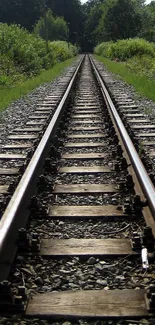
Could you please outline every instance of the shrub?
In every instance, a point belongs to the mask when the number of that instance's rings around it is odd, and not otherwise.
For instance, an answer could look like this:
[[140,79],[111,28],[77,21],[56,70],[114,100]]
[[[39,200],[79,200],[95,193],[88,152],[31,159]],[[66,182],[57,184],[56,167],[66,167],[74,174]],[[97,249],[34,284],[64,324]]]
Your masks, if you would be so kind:
[[100,55],[104,57],[109,57],[109,49],[111,44],[113,44],[113,42],[102,42],[102,43],[96,46],[94,50],[94,53],[98,55]]
[[126,65],[131,71],[138,75],[150,77],[148,78],[155,78],[155,59],[150,56],[145,56],[147,55],[137,56],[139,55],[132,57],[131,59],[127,60]]
[[53,41],[55,42],[51,42],[49,46],[50,46],[50,51],[52,51],[54,59],[54,62],[64,61],[78,54],[77,53],[76,47],[69,43],[62,41]]
[[120,40],[110,45],[108,51],[109,58],[113,59],[117,58],[122,61],[125,61],[130,58],[136,55],[142,56],[143,55],[148,55],[152,57],[154,57],[155,55],[154,46],[153,48],[152,44],[147,41],[143,39],[136,38],[134,39],[130,39]]
[[21,73],[19,69],[15,66],[13,61],[12,58],[6,55],[2,54],[1,56],[0,54],[0,87],[4,86],[6,87],[10,86],[10,85],[15,83],[19,83],[23,80],[25,79],[25,75]]
[[147,41],[143,39],[135,38],[136,39],[132,39],[120,40],[115,43],[109,42],[104,42],[98,45],[94,50],[95,54],[117,61],[121,61],[125,62],[126,67],[130,69],[129,70],[135,74],[142,76],[146,76],[151,79],[155,79],[155,47],[154,43],[150,43]]
[[37,74],[40,71],[42,63],[37,48],[43,49],[45,46],[44,42],[40,39],[37,40],[39,44],[36,43],[36,38],[26,30],[16,25],[12,25],[8,26],[7,24],[0,24],[0,43],[1,53],[7,55],[11,56],[10,57],[13,61],[15,65],[19,67],[21,72],[23,73],[23,72],[29,75],[33,74]]
[[23,80],[24,78],[29,77],[36,75],[41,72],[42,69],[47,69],[51,68],[54,64],[58,62],[63,61],[76,55],[77,53],[77,48],[71,44],[64,41],[57,41],[48,43],[48,51],[47,53],[46,45],[45,41],[39,37],[31,34],[26,30],[17,25],[12,25],[8,26],[7,24],[0,23],[0,85],[9,86],[11,83]]

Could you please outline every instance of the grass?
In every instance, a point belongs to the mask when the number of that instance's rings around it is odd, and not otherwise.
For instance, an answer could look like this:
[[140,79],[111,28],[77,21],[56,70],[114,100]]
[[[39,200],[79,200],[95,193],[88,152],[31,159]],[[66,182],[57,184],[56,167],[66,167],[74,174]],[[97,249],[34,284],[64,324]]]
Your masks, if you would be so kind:
[[155,101],[155,80],[151,80],[147,77],[138,75],[133,73],[122,63],[112,61],[97,55],[95,55],[95,58],[100,61],[104,63],[104,64],[110,72],[114,73],[118,75],[120,79],[124,80],[124,81],[133,86],[136,91],[141,95],[145,97],[154,101]]
[[8,88],[0,89],[0,111],[1,111],[7,107],[14,101],[22,97],[44,83],[49,82],[50,82],[62,73],[65,68],[69,66],[75,61],[76,57],[75,57],[62,62],[55,65],[55,66],[48,70],[42,72],[38,75],[32,78],[27,80],[19,85],[19,84],[13,88]]

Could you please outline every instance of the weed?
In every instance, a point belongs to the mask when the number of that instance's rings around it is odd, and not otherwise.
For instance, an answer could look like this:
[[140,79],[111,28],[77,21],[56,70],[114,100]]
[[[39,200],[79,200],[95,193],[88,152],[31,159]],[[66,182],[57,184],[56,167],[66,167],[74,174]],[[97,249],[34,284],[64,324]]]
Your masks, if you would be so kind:
[[152,115],[152,108],[151,107],[147,107],[145,108],[144,109],[144,113],[147,115]]

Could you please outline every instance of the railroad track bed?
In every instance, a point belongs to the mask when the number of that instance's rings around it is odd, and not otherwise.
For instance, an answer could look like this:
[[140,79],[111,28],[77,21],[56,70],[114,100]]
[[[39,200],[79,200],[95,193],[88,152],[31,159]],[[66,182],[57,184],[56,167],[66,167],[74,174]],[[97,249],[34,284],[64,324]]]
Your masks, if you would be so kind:
[[[3,312],[2,324],[61,324],[65,325],[74,324],[152,324],[153,313],[149,308],[149,301],[145,296],[149,285],[154,285],[155,281],[154,274],[154,242],[150,228],[146,226],[142,212],[142,206],[129,174],[131,170],[130,163],[127,167],[122,157],[119,149],[113,138],[113,133],[108,125],[108,119],[105,106],[102,101],[101,94],[93,77],[88,57],[85,57],[84,67],[74,88],[75,97],[69,101],[61,123],[51,141],[50,155],[46,161],[45,168],[40,177],[37,191],[31,200],[29,220],[25,229],[20,229],[16,243],[18,247],[17,256],[8,278],[11,284],[4,281],[1,285],[0,307]],[[149,255],[149,267],[147,267],[141,257],[141,251],[143,247],[147,247]],[[154,220],[150,218],[151,225],[154,232]],[[151,306],[155,306],[152,297]],[[61,320],[52,320],[56,317]]]

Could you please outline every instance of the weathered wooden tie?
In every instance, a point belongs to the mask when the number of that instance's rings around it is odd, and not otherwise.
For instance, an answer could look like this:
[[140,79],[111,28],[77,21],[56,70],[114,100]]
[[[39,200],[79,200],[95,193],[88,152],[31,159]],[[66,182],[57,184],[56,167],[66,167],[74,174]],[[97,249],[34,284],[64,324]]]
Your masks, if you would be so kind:
[[80,138],[78,139],[83,138],[81,139],[90,138],[102,138],[106,137],[105,133],[95,133],[93,134],[70,134],[66,137],[69,138],[73,139],[76,138],[74,139],[78,138],[76,139]]
[[40,120],[42,121],[38,120],[40,121],[30,121],[26,123],[26,125],[31,126],[44,125],[44,124],[46,120]]
[[41,127],[35,127],[29,128],[31,127],[26,127],[24,128],[17,128],[13,131],[18,132],[38,132],[42,131],[43,128]]
[[74,119],[83,118],[101,118],[101,114],[76,114],[72,115],[73,120]]
[[36,139],[39,137],[37,135],[25,134],[18,134],[20,135],[16,134],[14,135],[12,135],[8,136],[8,139],[17,140],[23,140],[24,139],[25,140]]
[[19,174],[19,169],[17,168],[0,168],[0,175],[14,175]]
[[28,119],[38,119],[45,120],[48,118],[44,115],[32,115],[28,117],[30,118]]
[[10,185],[0,185],[0,194],[8,194],[9,186]]
[[80,174],[89,174],[102,173],[106,173],[113,172],[113,170],[112,170],[107,166],[102,166],[86,167],[81,166],[75,167],[76,166],[73,166],[69,167],[62,167],[58,169],[58,173],[69,173],[73,174],[71,173]]
[[69,131],[89,131],[103,129],[103,126],[83,126],[85,127],[81,126],[81,127],[70,126]]
[[102,159],[106,157],[108,155],[105,153],[96,153],[92,152],[94,153],[76,153],[78,154],[74,153],[73,154],[65,153],[67,154],[62,154],[62,159]]
[[7,154],[3,153],[1,154],[0,155],[0,160],[9,160],[14,159],[12,160],[17,159],[26,159],[26,155],[22,154],[11,154],[5,153]]
[[88,193],[115,193],[119,192],[119,190],[117,184],[70,184],[64,185],[64,184],[62,185],[55,185],[54,190],[53,188],[53,193],[57,194],[66,193],[87,194]]
[[101,119],[89,120],[90,119],[86,120],[77,120],[75,119],[74,121],[70,123],[70,125],[74,124],[72,125],[77,124],[94,124],[101,123]]
[[128,289],[124,290],[120,290],[86,290],[57,292],[51,293],[38,294],[31,299],[28,304],[26,312],[26,315],[40,317],[44,316],[48,317],[52,317],[56,316],[69,318],[84,317],[91,317],[98,318],[96,317],[109,318],[116,317],[121,318],[126,317],[143,317],[149,315],[147,310],[144,295],[145,297],[145,290],[132,290]]
[[155,129],[155,125],[152,125],[143,124],[139,125],[135,125],[131,127],[134,129],[138,129],[136,130],[143,129]]
[[66,218],[73,218],[71,217],[80,218],[78,217],[85,218],[92,218],[117,217],[127,217],[127,213],[126,215],[121,208],[118,209],[117,206],[112,205],[108,205],[96,206],[98,205],[92,206],[58,206],[54,205],[53,207],[52,204],[49,208],[49,217],[57,218],[59,217]]
[[132,118],[131,117],[135,118],[136,117],[140,117],[138,118],[144,117],[144,115],[140,113],[134,114],[136,113],[131,114],[133,113],[128,114],[130,113],[125,113],[123,114],[127,117],[128,117]]
[[131,243],[132,242],[128,239],[81,239],[70,238],[72,239],[42,239],[41,242],[41,247],[40,254],[46,256],[101,256],[105,257],[106,256],[119,256],[134,255],[137,253],[132,250]]
[[107,145],[107,143],[105,142],[69,142],[64,145],[66,147],[76,148],[76,147],[80,148],[89,147],[87,148],[92,147],[96,147],[94,148],[99,147],[103,147]]
[[138,133],[138,137],[155,137],[155,133]]
[[18,143],[20,144],[13,143],[5,145],[1,148],[9,150],[7,149],[24,149],[31,148],[32,147],[32,143],[23,143],[25,144],[21,143],[22,144]]
[[128,120],[129,123],[146,123],[150,122],[149,119],[134,119],[136,118]]

